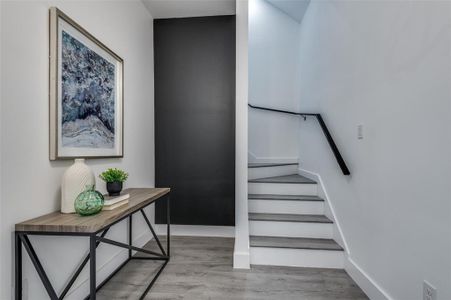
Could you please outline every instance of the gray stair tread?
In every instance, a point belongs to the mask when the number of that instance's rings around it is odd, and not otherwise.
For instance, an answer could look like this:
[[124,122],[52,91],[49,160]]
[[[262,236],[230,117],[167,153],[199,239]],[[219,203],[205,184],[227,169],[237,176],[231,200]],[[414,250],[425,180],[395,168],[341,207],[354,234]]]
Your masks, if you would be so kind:
[[251,199],[272,200],[278,200],[299,201],[324,201],[323,199],[317,196],[301,195],[287,195],[267,194],[249,194],[247,199]]
[[296,174],[291,174],[293,175],[287,175],[271,177],[254,179],[251,179],[247,182],[256,183],[279,183],[300,184],[316,184],[316,182],[310,179],[300,175]]
[[298,165],[298,163],[249,163],[248,166],[250,168],[255,168],[268,167],[285,166],[294,165]]
[[332,239],[326,239],[304,238],[278,237],[256,236],[250,236],[250,246],[253,247],[285,248],[298,249],[324,250],[343,251],[343,248]]
[[280,214],[258,213],[249,213],[249,220],[260,221],[268,221],[291,222],[297,222],[320,223],[334,223],[324,215],[314,215],[292,214]]

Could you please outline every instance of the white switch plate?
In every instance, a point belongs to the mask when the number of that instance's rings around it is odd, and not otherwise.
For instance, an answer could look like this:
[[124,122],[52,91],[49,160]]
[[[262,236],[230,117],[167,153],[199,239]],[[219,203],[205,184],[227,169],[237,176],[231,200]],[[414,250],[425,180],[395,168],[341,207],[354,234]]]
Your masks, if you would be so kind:
[[357,138],[360,139],[358,140],[363,139],[363,124],[359,124],[358,126],[357,124]]
[[423,300],[437,300],[437,292],[435,288],[436,287],[434,287],[426,281],[424,281],[423,284]]

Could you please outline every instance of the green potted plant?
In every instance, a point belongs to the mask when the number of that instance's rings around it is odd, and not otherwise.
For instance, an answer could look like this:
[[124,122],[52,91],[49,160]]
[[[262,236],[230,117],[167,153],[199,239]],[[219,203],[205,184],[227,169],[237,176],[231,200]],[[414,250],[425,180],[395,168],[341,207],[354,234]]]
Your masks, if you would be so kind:
[[106,185],[109,196],[118,196],[122,190],[123,186],[123,182],[125,182],[126,181],[128,177],[128,173],[120,169],[114,168],[110,168],[105,171],[98,176],[107,183],[106,184]]

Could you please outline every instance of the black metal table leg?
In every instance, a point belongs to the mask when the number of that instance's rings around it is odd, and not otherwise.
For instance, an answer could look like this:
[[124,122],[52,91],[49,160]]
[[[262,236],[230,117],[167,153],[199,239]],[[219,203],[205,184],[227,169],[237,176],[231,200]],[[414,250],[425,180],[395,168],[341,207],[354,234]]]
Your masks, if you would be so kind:
[[95,300],[96,298],[96,236],[97,235],[94,234],[90,235],[90,300]]
[[[132,215],[130,215],[129,218],[129,227],[128,225],[129,232],[128,234],[129,246],[132,246]],[[130,248],[128,251],[128,256],[130,260],[132,256],[132,251]]]
[[167,253],[168,259],[170,256],[170,196],[168,193],[167,200]]
[[17,300],[21,300],[22,298],[22,243],[20,238],[19,233],[15,232],[15,299]]

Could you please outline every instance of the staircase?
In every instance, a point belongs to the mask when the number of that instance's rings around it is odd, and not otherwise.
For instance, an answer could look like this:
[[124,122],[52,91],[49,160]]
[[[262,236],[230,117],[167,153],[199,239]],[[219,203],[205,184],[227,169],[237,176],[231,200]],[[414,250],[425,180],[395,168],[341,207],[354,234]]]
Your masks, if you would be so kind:
[[325,201],[318,196],[318,187],[316,182],[297,174],[297,163],[250,163],[248,167],[248,185],[250,248],[250,259],[252,265],[270,265],[325,268],[344,268],[344,252],[342,247],[333,240],[334,222],[324,215],[325,209]]

